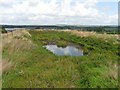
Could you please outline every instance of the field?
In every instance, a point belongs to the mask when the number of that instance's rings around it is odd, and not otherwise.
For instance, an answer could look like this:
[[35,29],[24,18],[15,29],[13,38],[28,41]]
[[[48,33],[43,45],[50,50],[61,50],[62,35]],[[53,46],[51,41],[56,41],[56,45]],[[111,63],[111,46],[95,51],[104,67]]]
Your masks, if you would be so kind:
[[[59,31],[53,30],[18,30],[16,31],[7,33],[2,35],[2,72],[3,70],[2,84],[3,88],[54,88],[107,88],[117,88],[118,86],[118,68],[119,50],[118,45],[119,39],[117,34],[102,34],[95,32],[81,31],[73,30],[75,31],[67,30],[63,30]],[[78,45],[82,47],[86,55],[77,57],[75,56],[59,56],[52,53],[43,47],[43,45],[45,45],[49,43],[49,42],[53,42],[57,44],[59,46],[65,46],[69,43],[73,43]]]

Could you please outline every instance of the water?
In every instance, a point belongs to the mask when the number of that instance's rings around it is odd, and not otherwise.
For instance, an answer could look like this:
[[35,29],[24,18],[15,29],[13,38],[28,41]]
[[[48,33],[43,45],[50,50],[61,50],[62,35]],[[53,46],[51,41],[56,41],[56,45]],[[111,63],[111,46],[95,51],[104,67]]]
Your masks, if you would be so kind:
[[5,28],[5,30],[10,31],[14,31],[16,29],[12,28]]
[[5,28],[5,30],[9,31],[20,30],[23,28]]
[[68,45],[67,47],[63,48],[64,47],[59,47],[56,45],[46,45],[43,47],[47,47],[45,48],[47,49],[53,53],[57,55],[64,56],[83,56],[83,50],[81,49],[79,49],[74,46],[72,46]]

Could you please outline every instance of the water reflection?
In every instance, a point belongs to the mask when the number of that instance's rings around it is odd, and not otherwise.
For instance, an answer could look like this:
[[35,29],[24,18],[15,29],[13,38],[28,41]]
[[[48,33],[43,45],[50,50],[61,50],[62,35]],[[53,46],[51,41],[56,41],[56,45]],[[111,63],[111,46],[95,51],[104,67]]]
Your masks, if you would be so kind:
[[43,47],[47,47],[45,48],[47,49],[54,53],[55,54],[60,55],[64,56],[62,55],[66,55],[69,56],[67,55],[72,56],[83,56],[83,50],[77,48],[73,46],[68,45],[67,47],[63,48],[64,47],[59,47],[56,45],[46,45]]

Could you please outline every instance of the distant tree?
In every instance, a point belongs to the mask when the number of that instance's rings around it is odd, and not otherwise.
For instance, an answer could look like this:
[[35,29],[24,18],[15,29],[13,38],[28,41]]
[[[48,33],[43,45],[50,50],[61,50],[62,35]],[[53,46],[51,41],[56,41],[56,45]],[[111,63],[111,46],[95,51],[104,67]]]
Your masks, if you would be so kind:
[[5,27],[2,27],[2,33],[7,33],[7,30],[6,32]]

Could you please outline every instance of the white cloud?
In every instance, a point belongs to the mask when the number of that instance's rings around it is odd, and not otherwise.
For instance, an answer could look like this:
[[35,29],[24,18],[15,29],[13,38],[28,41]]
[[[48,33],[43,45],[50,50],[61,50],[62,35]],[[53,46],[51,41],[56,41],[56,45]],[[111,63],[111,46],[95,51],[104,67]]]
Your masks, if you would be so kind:
[[[113,15],[109,15],[104,12],[104,13],[99,11],[96,7],[96,4],[100,1],[98,0],[62,0],[50,0],[49,2],[45,2],[45,0],[0,0],[0,11],[3,11],[1,12],[0,13],[0,23],[20,24],[59,24],[63,23],[70,24],[106,24],[112,24],[117,23],[117,14]],[[74,5],[70,4],[73,2],[74,2]],[[12,6],[8,8],[7,7],[7,6]],[[105,0],[106,2],[109,0]],[[81,1],[83,2],[80,2]]]

